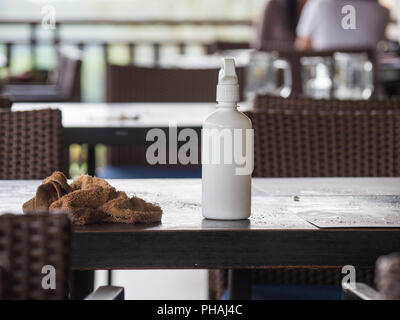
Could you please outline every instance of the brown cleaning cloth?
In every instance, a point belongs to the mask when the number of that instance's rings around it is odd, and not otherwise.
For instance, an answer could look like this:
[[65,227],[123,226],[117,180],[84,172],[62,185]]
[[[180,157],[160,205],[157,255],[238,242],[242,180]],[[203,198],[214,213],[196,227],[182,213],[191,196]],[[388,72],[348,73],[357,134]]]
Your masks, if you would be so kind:
[[76,179],[69,185],[64,174],[60,172],[54,172],[51,176],[43,180],[42,184],[37,189],[35,197],[23,204],[23,211],[26,212],[45,209],[50,211],[58,209],[64,210],[70,213],[73,223],[79,225],[91,224],[103,222],[118,223],[149,223],[161,221],[162,210],[159,206],[149,203],[135,196],[129,198],[125,192],[118,191],[104,180],[86,175],[82,175]]

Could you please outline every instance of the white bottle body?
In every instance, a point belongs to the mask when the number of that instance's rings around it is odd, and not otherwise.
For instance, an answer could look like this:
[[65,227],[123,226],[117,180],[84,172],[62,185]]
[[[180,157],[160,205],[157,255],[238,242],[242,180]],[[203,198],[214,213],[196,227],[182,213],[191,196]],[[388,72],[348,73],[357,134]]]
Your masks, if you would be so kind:
[[[244,136],[252,132],[252,125],[250,119],[245,115],[238,111],[235,103],[224,103],[203,122],[202,161],[202,212],[204,217],[209,219],[224,220],[236,220],[247,219],[251,213],[251,174],[253,166],[253,140],[251,134],[251,142]],[[209,160],[213,157],[212,152],[220,152],[219,159],[223,159],[223,145],[217,150],[209,148],[211,154],[207,153],[205,149],[208,145],[204,143],[205,131],[214,129],[230,131],[234,138],[234,131],[243,133],[242,139],[239,141],[244,155],[251,154],[251,159],[246,159],[246,165],[252,166],[247,174],[238,174],[237,168],[244,167],[237,164],[234,159],[230,165],[221,160],[219,164]],[[205,161],[206,153],[209,158]]]

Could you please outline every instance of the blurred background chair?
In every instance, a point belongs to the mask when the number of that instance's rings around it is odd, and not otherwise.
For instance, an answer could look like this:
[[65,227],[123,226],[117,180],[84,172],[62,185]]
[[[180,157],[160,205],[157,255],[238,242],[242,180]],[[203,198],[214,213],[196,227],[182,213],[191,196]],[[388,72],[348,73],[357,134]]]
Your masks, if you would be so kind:
[[[246,113],[252,121],[255,132],[254,149],[255,150],[253,177],[400,177],[400,161],[398,157],[400,150],[400,128],[398,124],[400,120],[399,103],[395,100],[381,102],[388,107],[382,108],[375,102],[365,101],[355,106],[347,107],[334,100],[315,100],[313,105],[309,103],[310,99],[260,97],[255,100],[256,111]],[[341,295],[340,288],[342,275],[340,267],[324,268],[271,268],[252,271],[253,297],[264,299],[339,299]],[[219,270],[209,273],[209,293],[211,298],[223,298],[227,282],[227,272]],[[358,267],[357,272],[357,281],[363,282],[369,285],[373,285],[373,269],[368,267]],[[303,285],[314,285],[314,287],[303,287]]]
[[[112,65],[108,65],[107,68],[106,102],[215,102],[216,98],[216,85],[218,78],[219,69],[188,69],[166,68],[151,68],[139,67],[131,65],[126,66]],[[241,84],[244,77],[244,71],[242,67],[237,72]]]
[[376,262],[375,275],[375,283],[377,290],[375,288],[371,287],[364,283],[359,282],[351,283],[346,282],[342,283],[343,299],[348,300],[400,300],[400,253],[393,253],[388,255],[380,257]]
[[[71,224],[67,215],[59,213],[33,213],[29,214],[0,214],[0,299],[12,300],[17,299],[28,299],[43,300],[66,299],[70,298],[71,264]],[[101,287],[86,298],[91,300],[96,299],[102,300],[113,299],[123,300],[124,296],[124,289],[120,287]],[[55,273],[55,289],[43,289],[43,278],[47,275],[51,276],[51,269],[43,269],[44,266],[54,267]]]
[[400,176],[400,163],[397,156],[399,152],[397,142],[400,136],[399,128],[396,123],[399,113],[398,103],[392,108],[375,109],[371,108],[349,108],[327,107],[329,100],[320,102],[325,104],[325,109],[316,110],[315,108],[309,109],[305,106],[301,109],[289,109],[279,108],[256,111],[249,114],[252,120],[255,131],[255,163],[254,176],[271,177],[395,177]]
[[233,50],[243,50],[250,49],[250,44],[247,42],[236,42],[220,41],[216,41],[211,43],[206,46],[206,53],[209,54],[213,54],[226,51]]
[[3,85],[3,92],[11,97],[14,102],[62,102],[77,102],[81,101],[81,68],[82,60],[80,51],[78,49],[70,48],[63,48],[58,51],[58,56],[56,76],[54,83],[39,84],[35,83],[32,84],[26,81],[18,84],[13,83]]
[[271,109],[294,110],[320,111],[341,110],[345,111],[352,110],[371,110],[400,109],[400,98],[395,97],[384,99],[356,100],[321,99],[317,99],[300,96],[293,96],[287,99],[272,95],[257,95],[254,100],[254,110],[267,110]]
[[[107,65],[107,102],[216,102],[216,86],[219,69],[185,69],[163,68],[146,68],[134,66],[127,66]],[[106,166],[99,169],[97,175],[103,178],[197,178],[201,177],[200,165],[158,165],[150,166],[146,160],[146,144],[134,146],[107,146],[106,159]],[[244,83],[245,68],[237,68],[238,80]]]
[[5,111],[0,113],[0,179],[43,179],[51,174],[55,171],[61,171],[67,174],[66,163],[66,150],[63,143],[63,135],[61,121],[61,112],[58,110],[46,109],[41,110],[18,112]]

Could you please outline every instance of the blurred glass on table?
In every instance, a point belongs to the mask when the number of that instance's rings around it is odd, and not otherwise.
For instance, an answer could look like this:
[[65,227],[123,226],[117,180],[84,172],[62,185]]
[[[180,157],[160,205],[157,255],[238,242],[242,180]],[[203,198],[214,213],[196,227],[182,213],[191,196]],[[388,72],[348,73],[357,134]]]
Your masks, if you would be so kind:
[[372,95],[374,88],[373,64],[368,58],[367,54],[363,53],[351,53],[337,52],[334,54],[335,72],[335,80],[334,97],[338,99],[351,99],[358,100],[369,99]]
[[302,76],[303,94],[308,97],[318,99],[327,99],[331,97],[332,87],[332,62],[330,57],[313,57],[303,57],[300,59]]
[[[290,65],[287,60],[279,58],[276,52],[258,52],[253,52],[253,53],[250,59],[247,70],[246,88],[245,91],[247,100],[251,100],[257,94],[261,95],[266,94],[278,95],[283,97],[287,97],[290,95],[292,88],[292,73]],[[282,77],[280,77],[280,72],[282,72]]]

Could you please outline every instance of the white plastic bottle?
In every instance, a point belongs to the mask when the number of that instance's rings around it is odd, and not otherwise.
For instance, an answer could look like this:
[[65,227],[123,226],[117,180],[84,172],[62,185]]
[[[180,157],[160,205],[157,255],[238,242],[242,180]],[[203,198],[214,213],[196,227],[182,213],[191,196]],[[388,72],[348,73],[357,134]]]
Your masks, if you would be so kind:
[[206,118],[203,124],[202,137],[202,213],[205,218],[221,220],[234,220],[247,219],[251,212],[251,175],[253,168],[253,131],[250,119],[236,108],[239,100],[239,85],[235,70],[235,63],[233,58],[224,58],[222,69],[220,70],[217,88],[217,110]]

